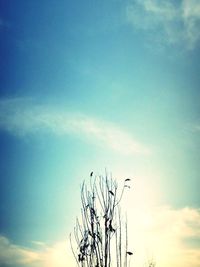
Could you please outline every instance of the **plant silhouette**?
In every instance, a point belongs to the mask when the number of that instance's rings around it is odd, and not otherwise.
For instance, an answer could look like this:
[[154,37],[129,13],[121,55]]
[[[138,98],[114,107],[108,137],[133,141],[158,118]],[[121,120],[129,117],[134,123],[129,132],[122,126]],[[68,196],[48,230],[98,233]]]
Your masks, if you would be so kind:
[[76,222],[73,233],[70,237],[72,251],[78,267],[108,267],[112,266],[121,267],[128,267],[128,257],[131,257],[133,253],[128,250],[128,239],[127,220],[123,222],[121,214],[120,204],[125,190],[130,187],[130,179],[125,179],[123,187],[119,191],[117,182],[112,177],[105,174],[105,176],[95,176],[93,172],[91,172],[89,186],[84,181],[81,187],[81,202],[82,206],[81,211],[81,218],[77,219]]

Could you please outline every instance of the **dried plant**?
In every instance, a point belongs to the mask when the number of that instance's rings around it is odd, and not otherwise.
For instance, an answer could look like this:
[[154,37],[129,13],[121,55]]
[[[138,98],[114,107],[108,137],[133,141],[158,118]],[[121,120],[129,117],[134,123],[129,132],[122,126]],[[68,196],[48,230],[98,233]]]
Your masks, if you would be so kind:
[[81,218],[76,220],[74,231],[70,236],[71,245],[72,251],[76,260],[77,266],[82,267],[108,267],[112,266],[121,267],[127,267],[130,262],[129,258],[134,254],[128,250],[128,244],[127,221],[123,223],[120,209],[120,205],[125,189],[130,187],[130,179],[125,179],[123,187],[119,193],[117,182],[106,174],[105,177],[101,176],[94,176],[92,171],[90,177],[90,185],[87,186],[84,181],[81,188],[81,202],[82,206],[81,211]]

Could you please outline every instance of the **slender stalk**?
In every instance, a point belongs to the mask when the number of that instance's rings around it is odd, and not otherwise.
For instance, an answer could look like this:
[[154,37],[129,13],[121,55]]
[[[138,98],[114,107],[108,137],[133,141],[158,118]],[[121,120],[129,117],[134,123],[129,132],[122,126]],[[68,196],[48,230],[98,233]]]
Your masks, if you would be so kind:
[[[81,214],[81,219],[77,219],[74,229],[74,239],[77,249],[73,249],[71,237],[70,235],[70,239],[72,251],[77,263],[78,267],[112,267],[110,266],[122,267],[123,255],[124,257],[124,267],[128,267],[127,262],[128,235],[127,230],[127,220],[125,226],[125,239],[122,238],[122,226],[121,213],[119,205],[124,193],[125,185],[118,195],[118,186],[114,179],[106,173],[105,177],[101,176],[90,176],[90,180],[89,187],[87,187],[84,181],[81,188],[81,201],[82,205]],[[114,248],[115,254],[112,254]]]

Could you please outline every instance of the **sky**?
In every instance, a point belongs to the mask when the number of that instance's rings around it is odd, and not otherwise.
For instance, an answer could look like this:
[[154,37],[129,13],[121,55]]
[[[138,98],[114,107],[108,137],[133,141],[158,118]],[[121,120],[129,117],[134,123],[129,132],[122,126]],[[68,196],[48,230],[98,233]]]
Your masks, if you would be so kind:
[[95,175],[105,175],[105,168],[120,183],[127,178],[131,178],[131,189],[126,193],[124,207],[128,214],[129,242],[134,254],[132,266],[143,267],[148,260],[154,258],[158,267],[198,267],[200,263],[200,200],[199,196],[200,150],[200,14],[200,0],[87,0],[83,1],[53,0],[0,0],[0,177],[0,267],[76,267],[69,245],[69,234],[73,229],[76,217],[80,212],[80,186],[84,179],[88,179],[90,172],[94,171]]

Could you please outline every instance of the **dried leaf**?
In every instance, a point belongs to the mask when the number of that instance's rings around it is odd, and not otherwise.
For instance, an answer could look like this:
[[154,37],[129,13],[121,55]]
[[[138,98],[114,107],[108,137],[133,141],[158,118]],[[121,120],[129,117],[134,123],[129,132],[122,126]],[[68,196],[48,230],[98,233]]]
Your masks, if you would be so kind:
[[109,193],[114,196],[114,193],[110,190],[109,189]]

